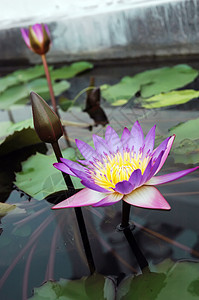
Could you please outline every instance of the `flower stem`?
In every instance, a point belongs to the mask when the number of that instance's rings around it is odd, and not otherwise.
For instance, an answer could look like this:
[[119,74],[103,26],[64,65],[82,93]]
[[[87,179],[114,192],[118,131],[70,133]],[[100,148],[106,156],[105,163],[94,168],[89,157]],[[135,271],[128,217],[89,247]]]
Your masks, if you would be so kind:
[[55,98],[53,89],[50,75],[48,66],[45,54],[41,55],[44,68],[45,72],[48,85],[51,99],[51,101],[53,108],[57,115],[58,115],[58,112]]
[[142,270],[147,267],[148,267],[148,263],[145,257],[137,244],[137,243],[131,230],[129,227],[126,227],[123,231],[126,238],[136,258],[141,270]]
[[[92,254],[90,245],[86,228],[81,207],[74,207],[75,211],[76,217],[80,232],[84,248],[91,275],[92,274],[95,272],[95,266]],[[73,185],[72,181],[69,175],[65,173],[62,172],[65,182],[68,188],[69,196],[73,195],[75,193],[75,189]],[[54,152],[59,163],[60,161],[60,157],[61,159],[62,155],[58,142],[53,142],[52,145]]]
[[129,226],[129,217],[130,213],[131,205],[124,201],[121,202],[123,203],[122,206],[123,204],[122,209],[122,219],[120,227],[124,229],[125,228]]
[[7,111],[9,119],[12,123],[15,123],[15,121],[11,110],[9,108]]
[[[45,54],[44,54],[42,55],[41,55],[44,68],[48,85],[50,94],[51,101],[53,108],[55,112],[59,118],[60,120],[60,116],[58,111],[54,94],[52,83],[51,79],[47,62]],[[63,127],[63,131],[65,140],[69,148],[71,145],[68,136],[68,135],[64,126]]]

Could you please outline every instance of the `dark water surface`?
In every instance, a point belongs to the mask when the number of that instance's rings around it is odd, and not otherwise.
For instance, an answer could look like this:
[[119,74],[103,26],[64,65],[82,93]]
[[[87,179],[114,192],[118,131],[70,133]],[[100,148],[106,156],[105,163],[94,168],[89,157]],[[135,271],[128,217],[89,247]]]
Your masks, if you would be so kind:
[[[34,287],[38,287],[47,280],[58,280],[62,278],[75,279],[90,275],[83,249],[82,243],[73,208],[56,211],[51,210],[52,204],[45,200],[39,201],[30,198],[13,187],[14,171],[20,170],[20,163],[22,151],[3,158],[1,158],[1,186],[0,191],[1,201],[17,205],[17,210],[1,217],[0,232],[0,300],[12,300],[25,299],[31,296]],[[194,259],[199,260],[199,198],[198,171],[177,181],[158,187],[171,206],[171,211],[150,210],[132,207],[130,219],[135,224],[134,235],[139,246],[151,267],[169,258],[175,261],[186,259]],[[111,275],[117,278],[121,276],[140,273],[139,265],[126,240],[123,233],[117,231],[116,226],[121,222],[121,202],[105,208],[84,207],[83,210],[97,272],[106,275]],[[198,113],[193,101],[189,106],[170,109],[149,111],[129,106],[114,108],[104,107],[110,123],[120,135],[125,126],[130,128],[135,121],[139,119],[145,134],[153,125],[157,124],[156,134],[169,136],[168,129],[181,122],[198,117]],[[72,127],[67,130],[72,141],[77,138],[87,141],[91,139],[93,133],[103,135],[105,129],[99,126],[93,128],[92,133],[84,129]],[[111,80],[112,73],[110,69],[102,71],[96,70],[96,81],[100,84],[115,81],[119,76],[119,69],[121,69],[121,76],[128,75],[124,68],[118,66],[115,75]],[[161,172],[162,174],[174,172],[193,167],[193,165],[176,164],[171,152]],[[78,108],[69,113],[62,113],[63,119],[92,123],[91,119]],[[79,76],[72,81],[72,94],[80,90],[89,78],[88,74]],[[31,109],[27,108],[13,111],[15,122],[31,116]],[[0,112],[1,121],[7,120],[7,112]],[[27,153],[27,149],[23,152]]]

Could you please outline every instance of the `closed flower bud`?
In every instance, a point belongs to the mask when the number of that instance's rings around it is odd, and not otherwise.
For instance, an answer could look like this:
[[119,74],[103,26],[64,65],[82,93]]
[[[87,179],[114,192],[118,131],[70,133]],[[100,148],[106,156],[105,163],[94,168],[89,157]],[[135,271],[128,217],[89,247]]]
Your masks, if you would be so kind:
[[46,24],[36,24],[32,26],[29,26],[29,29],[22,28],[21,30],[22,36],[27,46],[34,52],[40,55],[47,53],[50,47],[51,42],[50,37],[50,33],[48,28]]
[[41,97],[36,93],[31,91],[30,95],[32,106],[33,118],[35,130],[41,140],[42,141],[48,143],[53,143],[57,141],[63,134],[63,131],[62,126],[60,120],[56,114],[49,106],[42,97]]

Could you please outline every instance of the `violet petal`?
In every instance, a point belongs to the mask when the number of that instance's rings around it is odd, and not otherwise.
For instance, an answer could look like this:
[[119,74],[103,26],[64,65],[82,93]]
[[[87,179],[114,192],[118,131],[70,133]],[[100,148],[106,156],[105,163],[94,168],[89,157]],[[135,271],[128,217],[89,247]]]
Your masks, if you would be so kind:
[[114,190],[119,193],[124,195],[127,194],[131,193],[134,188],[134,184],[133,186],[129,181],[123,180],[125,181],[119,182],[115,185],[115,189]]
[[146,136],[144,143],[143,154],[142,158],[146,157],[147,153],[152,153],[154,147],[155,137],[155,133],[156,125],[154,125],[150,130]]
[[76,177],[76,174],[75,174],[71,171],[69,167],[68,167],[63,163],[54,163],[53,166],[57,169],[65,173]]
[[109,192],[109,193],[111,192],[107,190],[103,188],[91,181],[91,180],[84,179],[80,182],[85,186],[86,186],[86,187],[99,192],[103,193],[107,193]]
[[131,175],[129,179],[129,181],[133,186],[134,184],[134,189],[138,187],[140,185],[142,177],[142,174],[140,169],[136,169]]
[[22,36],[25,42],[29,49],[30,48],[31,49],[30,41],[29,36],[29,30],[24,28],[21,28],[21,30]]
[[193,172],[199,168],[199,166],[185,170],[181,171],[167,174],[159,176],[152,177],[152,178],[144,184],[148,185],[158,185],[170,182],[178,179],[192,172]]
[[156,174],[158,173],[164,164],[168,156],[174,141],[175,137],[175,135],[174,135],[172,136],[171,136],[169,140],[165,151],[163,155],[160,163],[158,168],[155,173]]
[[80,152],[84,157],[87,161],[91,161],[96,157],[97,159],[98,154],[96,152],[91,146],[84,142],[80,140],[76,139],[75,141],[78,148]]
[[111,126],[107,126],[105,134],[105,141],[108,146],[109,144],[109,148],[112,152],[116,152],[117,150],[121,150],[122,146],[120,139],[118,135],[115,131]]
[[137,153],[139,152],[140,148],[144,147],[143,146],[144,140],[144,135],[141,127],[138,121],[136,121],[133,126],[131,130],[131,136],[129,142],[129,147],[131,151],[133,145],[134,149],[134,152]]

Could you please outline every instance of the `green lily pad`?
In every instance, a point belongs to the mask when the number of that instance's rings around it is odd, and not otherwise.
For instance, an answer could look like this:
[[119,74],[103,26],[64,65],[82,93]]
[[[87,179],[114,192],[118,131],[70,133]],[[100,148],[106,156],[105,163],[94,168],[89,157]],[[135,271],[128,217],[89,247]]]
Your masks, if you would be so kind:
[[147,71],[137,74],[132,77],[125,77],[118,83],[112,86],[106,85],[102,86],[102,95],[108,102],[112,104],[117,102],[119,106],[121,99],[124,103],[124,100],[128,101],[130,99],[136,94],[136,92],[140,91],[143,98],[147,98],[161,93],[165,93],[170,91],[181,87],[193,81],[198,75],[198,71],[194,69],[187,65],[177,65],[173,67],[166,67]]
[[68,79],[73,77],[79,73],[80,73],[86,70],[91,69],[93,68],[93,64],[90,63],[85,61],[80,61],[82,62],[76,62],[68,66],[65,66],[54,70],[50,72],[52,80],[63,79]]
[[156,272],[150,272],[149,270],[145,270],[142,275],[136,276],[134,277],[132,276],[122,281],[122,282],[118,288],[117,300],[130,300],[132,299],[141,300],[145,299],[150,300],[167,300],[186,299],[193,300],[199,298],[199,264],[196,262],[184,262],[172,263],[169,260],[163,263],[162,263],[157,266],[158,273]]
[[[39,77],[44,77],[45,75],[45,73],[43,65],[36,65],[36,66],[22,70],[18,70],[12,73],[11,75],[16,77],[18,80],[18,82],[26,82],[30,81]],[[51,66],[49,66],[49,69],[50,71],[54,68]]]
[[[38,200],[41,200],[53,193],[60,191],[67,190],[67,188],[62,176],[61,172],[53,167],[53,163],[55,163],[56,159],[54,154],[48,156],[38,153],[32,156],[26,161],[22,163],[22,171],[16,174],[16,181],[15,183],[18,188],[26,193],[31,196]],[[63,156],[68,159],[75,160],[75,150],[72,148],[68,148],[63,151]],[[80,179],[75,177],[71,177],[75,188],[78,189],[83,188],[82,184],[80,183]]]
[[108,85],[102,86],[101,89],[102,93],[102,97],[106,100],[111,104],[119,103],[120,106],[120,100],[124,101],[125,100],[126,102],[131,99],[140,88],[140,85],[139,80],[138,80],[134,77],[124,77],[119,83],[112,86]]
[[23,121],[16,123],[8,122],[4,122],[0,123],[0,156],[4,155],[19,149],[32,145],[36,144],[41,143],[41,142],[36,133],[33,126],[33,121],[34,120],[31,119]]
[[194,140],[199,138],[199,134],[197,130],[196,130],[199,126],[199,118],[191,120],[181,123],[176,126],[169,129],[170,134],[176,134],[175,143],[178,143],[185,139],[190,138],[188,139]]
[[[31,81],[37,78],[37,79],[41,77],[45,77],[45,73],[43,65],[36,65],[36,66],[29,68],[18,70],[9,74],[8,75],[1,78],[0,79],[0,93],[4,92],[7,89],[12,86],[18,85],[21,83],[25,83],[29,81]],[[51,75],[52,80],[61,79],[66,79],[71,78],[78,74],[79,73],[89,69],[93,68],[92,64],[88,62],[83,61],[81,62],[77,62],[72,64],[68,66],[66,66],[53,70],[53,66],[49,66],[49,70]]]
[[172,148],[172,152],[176,163],[193,164],[195,164],[199,162],[199,135],[196,129],[198,128],[199,124],[199,118],[196,119],[187,121],[188,122],[181,123],[174,127],[173,127],[169,130],[170,134],[176,134],[176,136],[174,144]]
[[78,280],[71,280],[61,279],[57,282],[49,281],[44,284],[40,287],[34,289],[34,296],[28,299],[35,300],[75,300],[79,299],[84,300],[115,300],[115,288],[112,280],[103,276],[99,274],[95,274],[87,278],[88,277],[84,277]]
[[[43,78],[39,78],[41,79],[36,79],[30,82],[11,87],[9,88],[0,95],[0,109],[10,109],[11,106],[15,104],[21,100],[27,99],[27,103],[29,100],[29,95],[31,91],[34,91],[41,95],[41,96],[47,100],[51,98],[50,97],[48,87],[47,80]],[[53,82],[53,87],[55,96],[57,96],[68,89],[71,85],[66,81],[61,81],[57,83]]]
[[165,93],[178,88],[182,87],[191,82],[198,76],[198,70],[194,69],[191,67],[185,64],[181,64],[173,67],[166,67],[145,72],[140,74],[140,82],[144,82],[144,84],[141,83],[141,95],[143,98],[147,98],[160,93]]
[[192,90],[190,89],[191,90],[186,90],[174,91],[162,94],[156,95],[150,98],[144,100],[142,104],[143,107],[148,109],[151,108],[157,108],[169,106],[182,104],[186,103],[191,100],[195,98],[199,97],[199,91]]
[[[45,73],[43,65],[37,65],[35,66],[30,68],[19,70],[16,71],[4,77],[0,78],[0,92],[1,92],[5,91],[8,87],[29,81],[39,77],[45,76]],[[50,70],[52,70],[52,67],[49,67]]]

